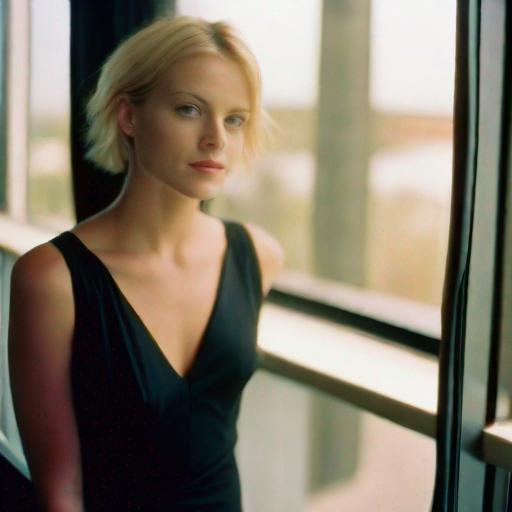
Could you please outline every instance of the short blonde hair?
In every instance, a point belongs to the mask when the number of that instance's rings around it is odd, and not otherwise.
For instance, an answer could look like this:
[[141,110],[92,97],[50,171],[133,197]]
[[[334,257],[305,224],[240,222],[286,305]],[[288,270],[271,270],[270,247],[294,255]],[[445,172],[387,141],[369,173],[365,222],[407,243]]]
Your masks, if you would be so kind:
[[161,76],[181,57],[190,53],[213,51],[234,60],[242,69],[249,85],[251,114],[246,125],[244,150],[241,162],[248,167],[270,139],[270,130],[274,122],[261,104],[261,77],[257,60],[234,27],[223,21],[211,22],[192,16],[163,17],[124,40],[103,64],[96,89],[87,102],[86,111],[88,124],[86,133],[87,151],[85,157],[109,172],[118,173],[125,171],[128,163],[128,151],[117,123],[117,99],[124,93],[133,104],[141,104],[156,85]]

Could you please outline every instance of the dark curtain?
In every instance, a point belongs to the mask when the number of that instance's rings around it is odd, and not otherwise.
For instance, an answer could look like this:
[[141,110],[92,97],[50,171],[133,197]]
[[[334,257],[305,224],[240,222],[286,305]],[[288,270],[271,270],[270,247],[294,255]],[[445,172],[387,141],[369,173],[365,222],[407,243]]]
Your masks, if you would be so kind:
[[464,348],[468,278],[475,181],[476,176],[478,91],[478,44],[471,53],[470,38],[476,37],[471,28],[480,9],[471,7],[480,3],[469,0],[460,0],[457,9],[457,24],[454,118],[454,151],[449,241],[442,304],[442,340],[440,347],[437,430],[437,460],[433,507],[433,512],[451,512],[457,509],[457,491],[460,447]]
[[96,167],[84,159],[85,107],[86,100],[95,87],[102,64],[107,57],[115,48],[119,42],[160,15],[174,13],[174,0],[110,0],[106,2],[98,0],[70,0],[71,12],[71,35],[70,48],[71,70],[71,153],[73,190],[76,218],[80,221],[94,214],[112,202],[120,191],[125,174],[113,175]]

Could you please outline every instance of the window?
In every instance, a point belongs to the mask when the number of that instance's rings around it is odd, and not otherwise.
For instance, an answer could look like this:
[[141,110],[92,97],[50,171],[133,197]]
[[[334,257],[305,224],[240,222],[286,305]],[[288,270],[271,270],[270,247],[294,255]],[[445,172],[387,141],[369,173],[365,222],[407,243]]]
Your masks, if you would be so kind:
[[32,222],[59,230],[68,229],[73,223],[70,164],[69,135],[70,112],[69,97],[70,82],[69,45],[69,2],[65,0],[32,0],[31,5],[31,41],[30,86],[29,152],[28,214]]
[[[353,288],[377,294],[397,318],[402,308],[420,307],[417,317],[432,318],[431,332],[439,332],[439,316],[448,234],[452,156],[452,121],[455,45],[455,0],[428,2],[421,0],[382,0],[346,2],[292,0],[271,3],[226,1],[219,3],[197,0],[180,0],[176,12],[230,21],[243,33],[257,57],[262,70],[265,105],[283,130],[271,152],[263,156],[250,174],[233,174],[222,195],[212,202],[212,212],[255,221],[276,235],[285,248],[287,271],[308,278],[306,288],[313,289],[320,279],[345,290]],[[432,26],[436,27],[436,38],[432,38]]]
[[[6,154],[5,137],[2,135],[6,133],[6,96],[5,92],[6,86],[6,75],[5,71],[6,67],[6,41],[5,32],[3,29],[0,34],[0,62],[1,66],[0,71],[0,112],[2,112],[0,119],[0,149],[0,211],[6,209]],[[6,2],[3,0],[0,3],[0,27],[6,27]]]

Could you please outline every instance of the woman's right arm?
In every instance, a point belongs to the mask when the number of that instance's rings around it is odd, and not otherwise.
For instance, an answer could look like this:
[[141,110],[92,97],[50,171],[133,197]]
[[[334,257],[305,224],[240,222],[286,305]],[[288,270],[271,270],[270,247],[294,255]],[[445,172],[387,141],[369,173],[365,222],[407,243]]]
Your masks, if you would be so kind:
[[75,417],[73,412],[70,373],[71,340],[74,326],[74,305],[70,275],[62,256],[52,244],[48,243],[36,247],[19,258],[12,269],[8,340],[9,368],[14,408],[24,450],[39,504],[43,512],[83,512],[80,448]]

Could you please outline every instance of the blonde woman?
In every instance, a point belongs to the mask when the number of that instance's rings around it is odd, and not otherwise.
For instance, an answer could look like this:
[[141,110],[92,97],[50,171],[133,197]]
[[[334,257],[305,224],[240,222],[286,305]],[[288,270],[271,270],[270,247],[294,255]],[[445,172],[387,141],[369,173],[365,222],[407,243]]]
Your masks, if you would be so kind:
[[88,158],[109,171],[128,173],[122,191],[110,206],[20,257],[12,270],[9,334],[9,363],[15,411],[29,468],[41,509],[48,512],[115,511],[237,512],[241,510],[240,480],[233,451],[237,438],[236,424],[242,391],[257,366],[256,329],[261,302],[283,264],[283,251],[276,239],[257,225],[214,217],[199,210],[200,201],[216,197],[235,164],[249,165],[262,146],[266,117],[261,105],[260,76],[256,59],[230,24],[183,16],[158,20],[124,41],[105,62],[95,91],[88,103]]

